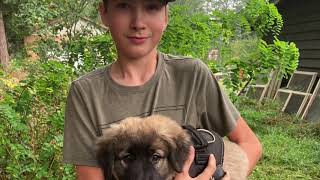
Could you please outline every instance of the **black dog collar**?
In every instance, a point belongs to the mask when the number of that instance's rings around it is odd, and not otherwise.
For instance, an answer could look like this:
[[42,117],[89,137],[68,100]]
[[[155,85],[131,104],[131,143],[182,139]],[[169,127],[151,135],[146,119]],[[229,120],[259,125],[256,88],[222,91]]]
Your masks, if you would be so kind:
[[203,129],[196,129],[191,126],[187,125],[183,126],[182,126],[185,130],[186,129],[190,136],[194,147],[195,149],[195,158],[189,171],[189,174],[191,177],[195,177],[201,173],[206,167],[208,162],[209,154],[213,154],[216,160],[216,170],[213,176],[214,180],[220,180],[226,174],[223,169],[224,147],[224,143],[222,137],[218,134],[216,132],[210,131]]

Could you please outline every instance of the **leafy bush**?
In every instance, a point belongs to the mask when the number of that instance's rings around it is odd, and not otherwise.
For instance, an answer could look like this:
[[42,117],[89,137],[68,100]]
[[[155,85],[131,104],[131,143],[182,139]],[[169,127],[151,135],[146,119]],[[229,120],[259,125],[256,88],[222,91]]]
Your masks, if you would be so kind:
[[[61,164],[62,152],[64,107],[68,90],[69,84],[73,78],[98,67],[111,63],[116,57],[115,47],[109,34],[94,36],[90,34],[70,34],[69,39],[64,39],[61,45],[49,37],[43,38],[36,49],[41,58],[39,62],[29,62],[24,59],[17,62],[28,75],[25,80],[18,82],[6,72],[0,72],[0,134],[0,179],[53,179],[57,178],[66,179],[74,179],[74,173],[72,167]],[[297,65],[298,51],[294,44],[281,41],[275,38],[273,44],[268,44],[260,38],[269,33],[277,35],[282,25],[281,17],[274,7],[263,0],[249,0],[247,7],[238,12],[233,10],[216,11],[211,14],[196,12],[190,7],[184,6],[170,6],[170,22],[159,47],[161,51],[168,53],[195,57],[206,61],[211,69],[216,72],[221,71],[225,74],[224,82],[230,92],[237,92],[259,74],[267,74],[272,69],[278,69],[285,76],[293,72]],[[240,98],[239,103],[246,104],[258,109],[254,112],[246,110],[246,106],[241,107],[242,112],[249,120],[251,127],[261,133],[269,133],[271,129],[267,126],[278,123],[278,119],[289,118],[285,116],[278,116],[279,111],[275,111],[277,105],[259,106],[249,101],[243,102]],[[296,134],[302,135],[308,132],[316,134],[320,131],[316,128],[306,131],[296,126],[291,128],[285,136]],[[220,50],[220,56],[218,61],[207,61],[208,51],[214,48]],[[58,18],[57,5],[53,3],[54,12],[48,15]],[[38,6],[36,2],[28,1],[28,6]],[[253,177],[267,177],[260,172]],[[39,14],[42,23],[46,14]],[[73,24],[76,18],[72,18],[69,23]],[[66,24],[57,24],[57,28],[61,27]],[[61,59],[53,62],[52,57]],[[48,10],[47,4],[43,12]],[[29,9],[21,9],[28,13]],[[34,23],[27,22],[28,26]],[[291,165],[296,161],[290,161]],[[85,3],[81,7],[86,7]],[[30,12],[36,12],[31,9]],[[57,1],[58,4],[63,2]]]
[[70,66],[75,67],[77,74],[82,74],[90,71],[97,68],[111,63],[116,59],[116,51],[111,35],[108,33],[104,35],[92,36],[94,37],[88,36],[74,37],[72,41],[66,40],[63,45],[64,49],[65,57],[67,62]]
[[[0,146],[0,168],[1,166],[0,177],[7,179],[21,179],[21,177],[28,179],[47,179],[59,177],[64,178],[69,178],[73,177],[73,169],[69,166],[62,166],[61,162],[62,154],[64,106],[69,85],[73,72],[68,66],[56,61],[49,61],[45,63],[38,62],[26,64],[25,70],[29,74],[26,79],[18,83],[14,86],[7,86],[8,83],[2,83],[4,94],[0,103],[0,121],[1,119],[0,130],[1,137]],[[8,75],[6,80],[11,81]],[[5,82],[2,78],[0,82]]]
[[37,47],[33,49],[40,55],[42,62],[46,62],[53,58],[59,58],[61,62],[65,63],[74,69],[75,74],[80,75],[102,66],[109,64],[116,59],[116,50],[112,39],[110,33],[99,35],[93,36],[91,35],[79,34],[69,37],[72,39],[63,39],[61,43],[54,41],[51,37],[38,42]]
[[[220,55],[217,70],[223,72],[224,77],[223,82],[225,86],[229,89],[230,95],[237,95],[253,80],[254,80],[259,76],[263,78],[268,78],[271,71],[279,71],[279,78],[292,74],[297,67],[298,63],[299,53],[294,43],[290,43],[278,40],[276,36],[279,34],[283,24],[282,18],[274,5],[262,0],[249,0],[245,8],[238,12],[232,10],[228,10],[224,12],[218,11],[213,11],[212,16],[216,23],[220,23],[222,27],[221,37],[215,39],[214,44],[216,48],[220,50]],[[268,44],[261,38],[270,34],[275,35],[273,42],[274,43]]]
[[191,8],[192,7],[186,6],[172,6],[170,9],[170,22],[163,37],[159,47],[161,51],[172,54],[190,56],[201,59],[205,61],[208,57],[208,53],[212,46],[212,40],[218,36],[219,31],[220,27],[211,20],[209,15],[200,12],[198,13],[188,14]]
[[276,38],[275,39],[271,45],[270,44],[273,54],[271,61],[275,64],[275,65],[274,69],[279,70],[281,75],[287,78],[289,77],[287,76],[291,74],[297,69],[298,65],[299,55],[299,50],[293,42],[288,43],[290,42],[281,41]]
[[220,67],[220,71],[224,72],[224,84],[227,88],[231,89],[234,94],[242,90],[249,83],[256,80],[259,76],[260,79],[266,79],[265,81],[266,83],[269,76],[272,71],[279,71],[279,80],[283,77],[287,77],[295,71],[298,67],[299,51],[295,44],[278,40],[276,37],[272,44],[267,44],[265,41],[257,39],[248,39],[236,40],[232,42],[229,46],[224,48],[223,55],[224,61],[222,61]]
[[283,24],[282,16],[278,13],[278,11],[276,7],[273,3],[268,3],[268,1],[264,0],[249,0],[246,7],[243,12],[244,17],[246,18],[250,25],[253,31],[258,34],[259,37],[262,37],[271,33],[271,34],[275,36],[279,35],[280,32],[282,28]]
[[7,38],[10,45],[10,52],[15,53],[19,52],[23,47],[24,43],[23,42],[25,37],[33,34],[42,35],[46,37],[50,34],[55,34],[57,30],[63,30],[63,28],[68,29],[66,33],[70,34],[75,30],[74,25],[76,25],[81,17],[91,17],[91,19],[97,18],[97,12],[96,8],[99,2],[96,0],[92,1],[82,0],[59,0],[53,1],[49,0],[0,0],[0,8],[3,14],[6,31]]

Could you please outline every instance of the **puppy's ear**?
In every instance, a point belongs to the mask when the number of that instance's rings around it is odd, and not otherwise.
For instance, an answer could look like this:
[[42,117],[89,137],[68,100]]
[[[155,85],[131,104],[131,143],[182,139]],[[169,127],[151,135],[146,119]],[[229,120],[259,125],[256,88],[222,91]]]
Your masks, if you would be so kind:
[[103,171],[105,179],[112,179],[112,173],[114,162],[115,157],[112,145],[111,143],[109,144],[105,144],[107,143],[100,142],[99,144],[98,142],[97,156],[98,162]]
[[190,140],[183,137],[182,138],[178,138],[174,140],[175,145],[171,145],[170,148],[170,152],[168,158],[169,162],[173,168],[176,172],[181,172],[184,164],[188,156],[190,147],[191,145]]

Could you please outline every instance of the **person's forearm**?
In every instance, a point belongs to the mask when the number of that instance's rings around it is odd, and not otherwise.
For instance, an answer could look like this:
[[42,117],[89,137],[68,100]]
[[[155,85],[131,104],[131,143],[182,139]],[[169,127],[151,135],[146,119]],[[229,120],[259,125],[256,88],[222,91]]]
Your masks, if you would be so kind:
[[262,153],[262,147],[261,143],[257,140],[256,139],[254,144],[253,142],[247,143],[248,142],[239,143],[239,146],[244,150],[247,155],[247,156],[249,163],[249,168],[248,175],[250,175],[255,167],[257,163],[261,157]]
[[104,180],[104,178],[103,173],[101,169],[96,167],[82,166],[76,166],[76,172],[77,180]]
[[244,150],[247,155],[248,160],[249,162],[249,166],[248,175],[250,175],[254,168],[257,163],[261,157],[262,153],[262,146],[258,138],[257,137],[244,120],[245,119],[239,118],[241,119],[238,119],[236,127],[234,129],[228,136],[229,139],[237,144]]

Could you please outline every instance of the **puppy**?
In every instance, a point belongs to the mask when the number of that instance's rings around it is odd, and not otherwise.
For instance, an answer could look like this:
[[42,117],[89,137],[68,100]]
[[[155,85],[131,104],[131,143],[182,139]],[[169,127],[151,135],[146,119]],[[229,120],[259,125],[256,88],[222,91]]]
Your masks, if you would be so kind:
[[[100,165],[104,173],[105,179],[109,180],[113,179],[120,180],[169,180],[174,179],[175,175],[181,171],[189,152],[189,148],[192,144],[189,134],[177,123],[169,118],[159,115],[154,115],[145,118],[131,117],[124,119],[120,123],[111,125],[108,129],[104,130],[103,135],[97,142],[97,157]],[[248,161],[245,153],[235,144],[228,141],[225,146],[224,169],[232,179],[239,180],[246,179],[246,174],[248,170]]]

